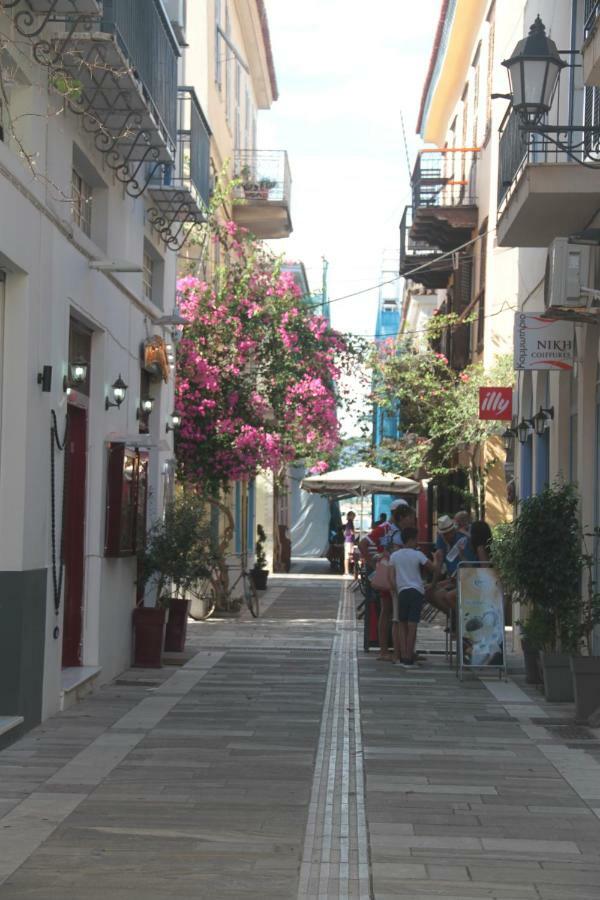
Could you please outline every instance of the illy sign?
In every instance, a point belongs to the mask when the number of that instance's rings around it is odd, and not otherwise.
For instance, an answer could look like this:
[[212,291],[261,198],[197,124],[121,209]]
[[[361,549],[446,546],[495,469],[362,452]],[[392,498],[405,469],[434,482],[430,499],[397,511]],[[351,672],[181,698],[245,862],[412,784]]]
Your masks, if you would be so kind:
[[512,420],[512,388],[508,387],[479,387],[479,419],[484,420]]

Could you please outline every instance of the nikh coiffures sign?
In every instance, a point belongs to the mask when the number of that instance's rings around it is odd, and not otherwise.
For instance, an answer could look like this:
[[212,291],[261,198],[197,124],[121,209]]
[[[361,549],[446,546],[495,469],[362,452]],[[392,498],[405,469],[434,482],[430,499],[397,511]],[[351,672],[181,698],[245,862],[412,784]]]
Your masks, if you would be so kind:
[[516,313],[514,329],[514,370],[569,370],[573,369],[574,353],[574,323],[558,319],[547,319],[536,315]]

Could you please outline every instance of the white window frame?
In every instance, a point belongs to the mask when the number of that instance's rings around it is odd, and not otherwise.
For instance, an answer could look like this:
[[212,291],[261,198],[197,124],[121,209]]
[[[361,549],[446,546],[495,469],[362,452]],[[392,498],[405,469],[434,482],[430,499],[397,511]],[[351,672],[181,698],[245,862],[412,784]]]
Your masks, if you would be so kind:
[[143,257],[143,272],[142,276],[143,292],[144,298],[153,302],[155,283],[155,261],[145,248],[144,250]]
[[93,188],[73,165],[72,170],[72,179],[71,183],[72,191],[72,215],[75,225],[81,229],[91,239],[92,223]]

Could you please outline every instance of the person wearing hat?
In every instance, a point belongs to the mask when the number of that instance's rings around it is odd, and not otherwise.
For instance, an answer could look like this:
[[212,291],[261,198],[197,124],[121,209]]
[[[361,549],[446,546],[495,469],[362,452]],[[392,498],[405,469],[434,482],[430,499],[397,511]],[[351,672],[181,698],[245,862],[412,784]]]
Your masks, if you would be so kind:
[[[447,614],[456,607],[456,597],[455,574],[460,560],[459,543],[464,536],[456,527],[454,520],[449,515],[443,515],[438,518],[437,527],[438,534],[434,554],[434,576],[428,599],[431,604]],[[445,580],[440,581],[443,567],[447,576]]]
[[[402,547],[401,529],[414,525],[415,513],[405,500],[399,499],[392,502],[390,506],[391,520],[375,527],[372,531],[359,542],[359,549],[364,560],[369,574],[374,572],[377,560]],[[380,650],[378,659],[392,661],[394,657],[389,651],[388,644],[392,613],[392,592],[383,590],[379,592],[380,598],[380,612],[378,624],[378,638]]]

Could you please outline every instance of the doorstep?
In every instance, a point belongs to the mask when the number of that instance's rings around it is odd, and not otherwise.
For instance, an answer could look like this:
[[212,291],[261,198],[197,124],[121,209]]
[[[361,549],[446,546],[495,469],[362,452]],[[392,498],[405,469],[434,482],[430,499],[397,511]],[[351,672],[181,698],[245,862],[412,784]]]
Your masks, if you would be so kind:
[[24,722],[24,718],[21,716],[0,716],[0,736],[5,734],[16,728]]
[[93,692],[97,678],[102,671],[101,667],[84,666],[80,667],[67,667],[62,670],[61,677],[60,710],[64,711]]

